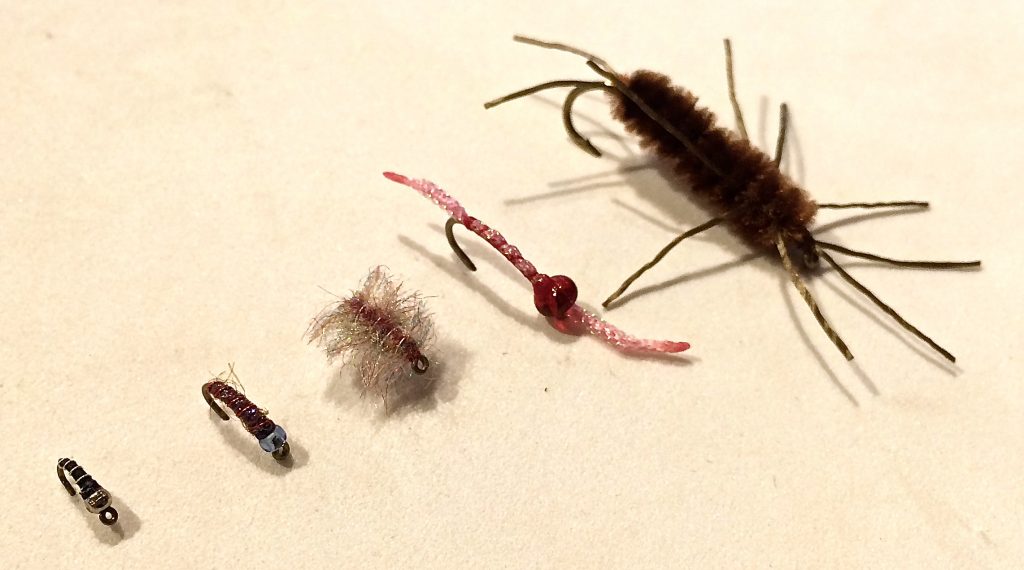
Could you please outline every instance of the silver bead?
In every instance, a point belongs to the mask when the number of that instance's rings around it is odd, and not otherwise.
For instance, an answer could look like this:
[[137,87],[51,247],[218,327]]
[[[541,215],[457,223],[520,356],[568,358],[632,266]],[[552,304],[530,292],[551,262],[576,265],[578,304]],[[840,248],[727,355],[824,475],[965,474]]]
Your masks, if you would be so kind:
[[106,508],[110,505],[111,497],[108,491],[101,487],[95,490],[88,498],[83,498],[88,511],[92,513],[98,513]]

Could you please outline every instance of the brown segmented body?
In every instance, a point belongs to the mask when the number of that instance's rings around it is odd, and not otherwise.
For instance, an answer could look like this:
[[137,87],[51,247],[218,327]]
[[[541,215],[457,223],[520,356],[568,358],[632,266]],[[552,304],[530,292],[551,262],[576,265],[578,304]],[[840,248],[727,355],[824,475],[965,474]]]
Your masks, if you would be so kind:
[[662,117],[687,137],[718,171],[714,170],[619,91],[609,91],[613,104],[613,115],[625,125],[628,131],[640,139],[641,146],[670,161],[674,171],[688,182],[694,195],[718,217],[726,216],[725,223],[737,236],[756,248],[774,249],[777,235],[781,233],[787,241],[802,242],[818,208],[807,193],[780,171],[769,156],[729,130],[716,126],[715,114],[697,104],[698,98],[687,90],[673,85],[667,76],[651,71],[641,70],[622,77],[622,81]]
[[572,125],[572,105],[580,95],[593,90],[604,90],[612,100],[612,115],[624,124],[627,130],[639,138],[641,146],[669,162],[675,173],[688,182],[693,197],[714,213],[713,218],[680,234],[659,251],[656,256],[633,273],[601,304],[606,307],[620,297],[642,274],[656,265],[680,242],[722,223],[753,248],[776,252],[794,285],[828,337],[849,361],[854,356],[821,311],[800,274],[797,263],[813,268],[823,258],[841,277],[902,326],[952,362],[956,360],[952,354],[907,321],[840,266],[825,250],[897,266],[936,269],[977,268],[981,261],[916,261],[889,258],[814,239],[809,226],[819,208],[851,208],[928,207],[927,201],[860,202],[819,204],[778,169],[785,139],[787,108],[784,103],[780,109],[780,131],[774,160],[749,143],[735,91],[730,42],[725,40],[729,92],[737,123],[738,135],[717,126],[713,113],[697,105],[697,96],[673,84],[664,74],[643,70],[627,74],[617,73],[600,57],[566,44],[516,36],[515,41],[579,55],[605,81],[557,80],[535,85],[484,103],[485,109],[551,88],[572,88],[563,105],[562,120],[572,142],[595,157],[602,153]]

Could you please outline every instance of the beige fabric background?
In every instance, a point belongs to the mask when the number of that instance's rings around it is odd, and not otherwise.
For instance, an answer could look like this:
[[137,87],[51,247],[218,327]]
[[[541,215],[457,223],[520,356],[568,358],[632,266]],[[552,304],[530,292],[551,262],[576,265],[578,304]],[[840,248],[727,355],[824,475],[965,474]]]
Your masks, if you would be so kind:
[[[0,188],[0,323],[0,426],[5,437],[0,563],[3,568],[913,567],[1014,568],[1024,563],[1020,148],[1024,142],[1020,3],[753,2],[557,3],[528,0],[504,5],[349,4],[333,2],[4,2],[0,12]],[[533,311],[529,290],[500,258],[466,235],[481,271],[465,273],[443,242],[441,211],[379,175],[385,168],[436,180],[503,232],[546,272],[572,274],[591,307],[680,230],[704,217],[652,169],[616,172],[647,160],[611,120],[600,96],[586,98],[581,125],[609,154],[594,160],[566,142],[555,93],[484,112],[482,101],[546,79],[591,77],[580,59],[511,43],[514,32],[579,44],[626,70],[641,67],[668,72],[731,124],[720,40],[734,38],[740,94],[754,140],[772,149],[779,102],[791,104],[795,130],[785,168],[821,201],[928,199],[935,207],[927,213],[871,218],[835,227],[826,235],[851,247],[911,258],[982,258],[981,272],[934,273],[849,263],[856,275],[961,358],[950,368],[874,310],[831,273],[813,283],[815,294],[859,358],[847,365],[821,333],[776,263],[763,259],[737,263],[748,251],[722,230],[688,242],[638,284],[638,292],[607,318],[636,334],[693,342],[686,359],[625,359],[593,339],[561,337]],[[440,337],[435,391],[385,417],[372,399],[361,399],[349,371],[330,367],[302,338],[308,319],[377,264],[385,264],[430,298]],[[232,360],[249,392],[291,435],[298,462],[287,471],[263,454],[238,423],[213,421],[198,387]],[[73,456],[117,496],[122,533],[101,527],[55,479],[55,462]],[[824,225],[850,217],[834,211],[819,216]]]

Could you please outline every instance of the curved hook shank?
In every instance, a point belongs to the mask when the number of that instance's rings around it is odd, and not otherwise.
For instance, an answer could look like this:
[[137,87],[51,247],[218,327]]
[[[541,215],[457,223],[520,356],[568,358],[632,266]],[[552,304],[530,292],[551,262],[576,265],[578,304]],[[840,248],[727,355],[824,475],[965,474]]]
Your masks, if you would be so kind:
[[[633,102],[649,117],[656,122],[667,132],[675,138],[691,153],[716,175],[724,177],[725,173],[702,152],[697,148],[696,144],[652,108],[623,82],[618,73],[603,59],[583,50],[561,43],[544,41],[516,34],[513,39],[518,42],[545,48],[571,53],[586,59],[588,66],[596,73],[610,82],[611,86]],[[509,98],[503,98],[485,104],[486,108],[505,101]],[[536,88],[549,88],[560,82],[550,82]],[[524,90],[509,97],[519,96],[536,91]],[[588,152],[592,151],[581,145]]]
[[445,234],[448,242],[453,251],[462,263],[471,271],[476,271],[477,269],[474,263],[464,251],[458,243],[454,235],[454,226],[460,223],[453,218],[449,218],[445,226]]
[[492,100],[484,103],[484,108],[489,109],[507,102],[534,94],[549,89],[565,87],[572,87],[576,88],[595,84],[600,85],[605,85],[601,82],[597,82],[584,80],[554,80],[529,87]]
[[209,389],[211,382],[208,382],[202,386],[202,393],[206,402],[215,413],[224,421],[229,421],[229,416],[216,403],[214,397],[210,394]]
[[614,88],[602,82],[590,82],[592,83],[582,84],[574,88],[568,95],[564,101],[562,115],[563,125],[571,140],[574,144],[589,154],[595,157],[602,157],[601,151],[594,146],[591,141],[578,132],[573,123],[571,114],[573,105],[578,97],[590,91],[595,90],[613,91]]
[[602,90],[608,92],[616,91],[614,87],[601,81],[565,80],[557,80],[536,85],[484,103],[485,109],[489,109],[509,101],[530,95],[547,89],[563,87],[573,87],[563,103],[562,116],[564,127],[572,142],[589,154],[596,157],[600,157],[601,153],[590,141],[579,133],[573,123],[571,114],[574,103],[578,97],[592,90]]
[[58,462],[57,473],[60,481],[66,490],[72,497],[76,495],[76,491],[67,479],[65,472],[65,467],[69,460],[67,459],[62,459]]

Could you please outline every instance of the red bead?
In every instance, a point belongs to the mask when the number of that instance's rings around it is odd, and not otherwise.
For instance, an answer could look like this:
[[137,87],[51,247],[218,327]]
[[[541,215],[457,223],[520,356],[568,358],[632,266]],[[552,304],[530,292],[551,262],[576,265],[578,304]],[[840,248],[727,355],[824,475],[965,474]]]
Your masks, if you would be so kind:
[[569,277],[562,275],[550,276],[543,274],[538,274],[532,280],[534,291],[535,306],[542,315],[559,319],[565,318],[566,314],[575,304],[578,293],[576,285]]

